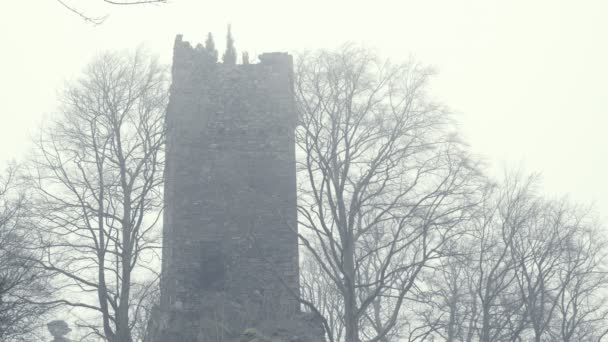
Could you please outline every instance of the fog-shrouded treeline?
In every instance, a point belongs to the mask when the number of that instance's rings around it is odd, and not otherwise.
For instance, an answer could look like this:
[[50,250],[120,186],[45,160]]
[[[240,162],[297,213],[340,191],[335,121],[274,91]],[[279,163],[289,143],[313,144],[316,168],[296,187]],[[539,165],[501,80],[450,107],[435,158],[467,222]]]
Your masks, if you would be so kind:
[[[385,294],[381,295],[358,317],[359,341],[604,341],[608,333],[606,291],[605,234],[588,209],[575,206],[564,199],[546,200],[535,192],[536,180],[532,177],[510,174],[500,183],[489,187],[475,216],[457,228],[436,257],[425,265],[402,302],[396,323],[383,337],[377,338],[390,322],[390,311],[398,300],[396,285],[387,285]],[[333,341],[345,341],[344,298],[340,290],[316,263],[306,260],[302,268],[302,287],[305,298],[311,301],[327,320],[328,327],[334,336]],[[368,296],[368,288],[383,280],[376,267],[358,270],[355,280],[360,290],[359,299]],[[361,248],[362,260],[368,252],[367,246]],[[413,248],[399,253],[421,253]],[[397,255],[399,259],[414,257]],[[398,267],[410,267],[407,263]],[[374,265],[381,263],[375,258]],[[388,253],[381,256],[388,258]]]
[[[79,78],[67,84],[58,95],[60,104],[52,118],[43,124],[34,142],[35,148],[22,165],[18,176],[25,199],[22,209],[29,219],[22,231],[28,231],[22,239],[31,253],[23,257],[29,268],[48,278],[45,290],[51,295],[27,301],[25,307],[55,307],[52,318],[67,319],[75,330],[70,336],[82,341],[96,341],[129,342],[143,339],[152,302],[157,295],[158,264],[160,247],[158,219],[162,216],[162,194],[165,132],[164,115],[167,103],[168,70],[140,48],[133,53],[101,53],[85,68]],[[18,297],[22,293],[10,293]]]
[[[433,70],[414,60],[398,63],[380,59],[374,52],[349,43],[334,50],[305,51],[294,58],[294,91],[300,119],[296,130],[298,190],[298,234],[301,251],[301,308],[318,315],[330,342],[458,341],[464,342],[571,341],[598,342],[608,339],[608,319],[605,232],[593,209],[562,198],[544,197],[540,177],[506,169],[501,177],[490,176],[459,136],[448,109],[427,93]],[[139,49],[135,54],[102,53],[60,95],[60,105],[52,120],[44,125],[35,141],[36,147],[18,168],[11,168],[0,177],[0,341],[49,341],[39,328],[52,319],[67,319],[73,328],[69,338],[80,341],[143,342],[151,309],[158,299],[159,243],[165,135],[164,112],[167,102],[167,70]]]
[[19,169],[11,164],[0,176],[0,341],[30,341],[39,337],[39,327],[46,315],[53,307],[35,305],[31,302],[49,296],[47,278],[44,270],[37,268],[31,260],[41,258],[41,251],[30,248],[35,235],[32,231],[32,218],[27,214],[27,209],[31,204],[18,177]]
[[573,203],[566,198],[544,198],[538,177],[517,171],[505,171],[503,177],[489,177],[458,138],[447,110],[430,98],[426,89],[432,71],[413,60],[399,65],[382,60],[368,50],[347,45],[336,51],[321,51],[302,54],[297,62],[295,87],[301,118],[297,139],[300,155],[298,167],[300,239],[303,247],[302,294],[305,307],[322,315],[329,341],[365,342],[412,341],[601,341],[608,338],[608,321],[605,232],[592,209]]

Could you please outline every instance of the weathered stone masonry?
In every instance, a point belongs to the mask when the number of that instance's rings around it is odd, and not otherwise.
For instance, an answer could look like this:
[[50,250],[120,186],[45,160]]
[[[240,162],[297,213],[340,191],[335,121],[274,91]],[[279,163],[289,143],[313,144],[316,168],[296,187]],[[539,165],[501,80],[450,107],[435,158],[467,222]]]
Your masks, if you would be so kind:
[[297,119],[293,92],[292,57],[285,53],[268,53],[260,55],[260,64],[234,65],[215,63],[203,49],[193,48],[179,36],[175,40],[170,101],[167,113],[168,137],[166,157],[165,211],[164,222],[160,320],[156,342],[176,342],[229,341],[244,328],[259,328],[298,315],[299,305],[293,294],[299,291],[297,237],[292,230],[296,227],[296,184],[294,132]]

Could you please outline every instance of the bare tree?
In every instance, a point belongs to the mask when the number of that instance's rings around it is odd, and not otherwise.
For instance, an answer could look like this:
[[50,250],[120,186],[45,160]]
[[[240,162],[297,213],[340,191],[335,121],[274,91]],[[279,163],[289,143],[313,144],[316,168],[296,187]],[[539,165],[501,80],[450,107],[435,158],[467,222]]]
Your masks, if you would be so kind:
[[133,317],[131,330],[133,338],[133,340],[141,342],[150,341],[150,336],[152,332],[150,325],[152,321],[158,322],[158,318],[154,318],[154,316],[158,311],[160,303],[160,285],[156,278],[149,281],[138,284],[138,288],[134,292],[133,300],[135,304],[132,306],[131,317]]
[[425,298],[428,303],[424,315],[423,326],[432,327],[434,331],[433,336],[448,341],[517,341],[526,325],[524,304],[517,287],[517,259],[512,255],[514,242],[519,234],[524,235],[528,227],[534,223],[540,205],[534,193],[534,179],[517,176],[508,176],[503,184],[496,185],[489,182],[479,207],[464,236],[451,244],[452,253],[441,260],[427,281],[428,293]]
[[608,333],[604,328],[607,310],[604,292],[607,278],[601,266],[605,257],[604,241],[589,212],[571,204],[565,200],[546,200],[537,193],[538,183],[536,179],[515,174],[507,177],[501,184],[490,187],[466,236],[454,243],[454,252],[442,259],[426,282],[426,309],[421,312],[421,322],[414,328],[421,332],[430,331],[433,338],[448,341],[486,342],[519,341],[598,341]]
[[561,288],[556,299],[557,303],[556,323],[553,337],[565,342],[582,341],[597,342],[604,341],[608,336],[608,297],[606,293],[608,286],[608,274],[606,268],[606,240],[600,228],[593,224],[580,225],[575,235],[569,237],[563,241],[567,247],[562,255],[565,266],[559,269],[559,284]]
[[300,276],[301,296],[315,305],[322,317],[326,320],[327,330],[326,334],[330,337],[332,341],[342,341],[344,333],[344,324],[343,315],[344,309],[343,299],[339,292],[332,282],[328,275],[322,270],[312,257],[303,254],[303,261],[300,270]]
[[302,286],[303,303],[324,317],[325,328],[330,341],[416,341],[435,340],[476,342],[557,341],[600,341],[608,335],[606,298],[603,294],[608,278],[602,266],[605,258],[601,234],[588,223],[590,214],[564,200],[547,200],[539,194],[537,177],[510,174],[497,184],[478,174],[461,147],[449,134],[450,124],[441,108],[428,100],[423,91],[430,73],[416,64],[395,65],[380,62],[371,52],[346,45],[341,51],[302,54],[296,63],[295,88],[301,116],[297,132],[299,185],[299,238],[305,250]]
[[547,334],[553,321],[553,316],[563,289],[559,276],[560,270],[564,268],[563,256],[566,249],[566,242],[572,240],[576,231],[582,227],[575,216],[576,212],[570,209],[566,201],[543,201],[533,221],[522,229],[517,231],[509,247],[516,266],[514,270],[520,298],[523,304],[524,316],[521,321],[522,328],[529,326],[534,342],[540,342]]
[[483,213],[476,222],[474,229],[475,242],[472,247],[476,256],[472,274],[474,278],[472,291],[476,297],[476,316],[472,316],[469,325],[472,329],[471,335],[476,332],[480,341],[488,342],[493,341],[517,341],[525,327],[524,314],[524,304],[517,291],[517,283],[516,270],[518,266],[517,261],[512,254],[512,246],[517,236],[534,222],[540,204],[534,192],[535,182],[533,177],[524,178],[519,176],[508,176],[501,185],[488,195],[483,208]]
[[78,323],[111,342],[133,342],[133,326],[142,312],[137,306],[144,302],[141,296],[154,286],[150,280],[158,277],[158,221],[162,206],[161,186],[163,178],[165,129],[164,116],[167,100],[167,83],[166,70],[157,61],[139,50],[133,55],[105,53],[90,63],[79,80],[68,85],[61,99],[62,103],[58,117],[41,135],[32,164],[29,180],[35,195],[39,219],[40,246],[45,252],[43,260],[38,262],[39,267],[53,273],[55,283],[63,297],[51,302],[88,310],[96,314],[99,320],[87,320]]
[[[301,157],[298,166],[301,181],[299,203],[299,235],[302,244],[337,290],[343,302],[344,341],[383,341],[398,323],[402,306],[417,282],[422,271],[442,256],[444,243],[460,234],[460,228],[475,204],[470,195],[478,190],[477,174],[460,145],[450,133],[451,127],[445,111],[426,97],[425,90],[431,71],[415,63],[393,65],[388,62],[382,62],[370,51],[347,45],[335,52],[324,51],[300,55],[296,68],[295,89],[301,116],[296,138]],[[383,312],[373,312],[379,303]]]
[[453,241],[450,245],[451,251],[445,258],[441,259],[437,266],[425,276],[424,283],[425,290],[417,297],[421,307],[414,315],[408,315],[408,321],[412,322],[419,321],[410,329],[417,334],[410,334],[409,341],[416,341],[421,336],[431,335],[448,342],[463,341],[472,342],[470,325],[472,317],[476,317],[476,295],[471,291],[472,285],[471,267],[476,257],[469,251],[472,245],[472,239],[465,236],[457,241]]
[[0,341],[34,341],[44,315],[53,307],[34,304],[31,302],[49,295],[45,275],[29,260],[39,258],[41,254],[31,249],[31,243],[32,237],[30,232],[31,226],[27,215],[28,203],[24,191],[18,187],[16,180],[16,171],[15,167],[10,167],[4,175],[0,175]]

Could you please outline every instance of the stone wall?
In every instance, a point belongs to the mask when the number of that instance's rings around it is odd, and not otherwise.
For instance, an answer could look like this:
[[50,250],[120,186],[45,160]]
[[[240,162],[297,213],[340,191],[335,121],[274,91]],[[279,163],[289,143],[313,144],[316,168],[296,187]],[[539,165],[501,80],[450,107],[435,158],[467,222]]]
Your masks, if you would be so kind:
[[[205,330],[215,329],[213,334],[228,335],[276,317],[296,317],[299,306],[293,295],[299,292],[297,237],[293,230],[296,226],[296,185],[294,132],[296,123],[296,115],[293,91],[292,57],[284,53],[269,53],[261,55],[259,64],[235,65],[216,63],[200,48],[193,48],[179,36],[175,40],[170,101],[167,112],[168,137],[166,159],[165,204],[160,317],[162,317],[157,342],[185,342],[216,341]],[[228,337],[217,341],[230,341]]]

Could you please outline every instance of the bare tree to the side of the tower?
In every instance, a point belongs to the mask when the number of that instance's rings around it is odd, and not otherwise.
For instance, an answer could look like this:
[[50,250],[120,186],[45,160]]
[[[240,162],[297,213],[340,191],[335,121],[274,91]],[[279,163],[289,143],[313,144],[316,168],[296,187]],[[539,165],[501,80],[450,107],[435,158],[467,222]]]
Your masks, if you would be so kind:
[[[394,64],[380,60],[370,51],[347,44],[339,50],[302,54],[296,61],[295,90],[300,113],[300,123],[296,137],[301,156],[297,165],[301,182],[298,208],[300,235],[305,257],[312,259],[342,303],[340,321],[343,326],[343,338],[327,333],[329,341],[363,342],[379,342],[392,341],[398,337],[402,308],[408,305],[426,268],[432,266],[444,255],[446,243],[462,233],[464,223],[469,220],[477,201],[476,195],[483,184],[475,167],[454,135],[446,111],[427,97],[426,88],[432,71],[416,63]],[[314,299],[307,304],[313,307]]]
[[471,224],[469,233],[466,238],[458,241],[454,248],[460,252],[449,258],[442,260],[442,264],[429,277],[429,289],[426,295],[430,305],[427,312],[422,316],[429,329],[433,328],[433,332],[449,341],[465,340],[470,341],[489,341],[502,340],[511,336],[516,340],[521,333],[522,324],[526,321],[520,319],[524,308],[524,303],[518,300],[515,274],[513,272],[517,262],[511,252],[517,237],[528,227],[532,226],[535,216],[540,209],[540,203],[532,195],[529,180],[516,179],[507,184],[492,187],[484,195],[477,218]]
[[31,222],[28,216],[29,204],[26,192],[19,183],[17,170],[16,166],[10,166],[4,173],[0,174],[0,340],[8,342],[40,341],[39,329],[44,323],[45,315],[53,306],[43,306],[32,303],[48,296],[49,288],[44,272],[37,268],[31,260],[41,256],[39,252],[32,248]]
[[343,308],[343,298],[335,286],[332,285],[331,279],[315,260],[311,258],[304,258],[300,267],[300,296],[308,302],[314,303],[315,308],[324,320],[325,335],[332,341],[343,341],[344,335]]
[[554,316],[555,328],[548,331],[554,339],[566,342],[583,341],[603,342],[608,336],[608,297],[606,293],[608,289],[608,273],[606,269],[607,259],[607,241],[605,237],[605,230],[602,226],[586,225],[580,225],[574,237],[565,241],[566,247],[561,255],[564,265],[558,271],[558,297]]
[[605,239],[589,209],[574,205],[565,199],[547,200],[538,195],[538,181],[533,177],[524,177],[520,174],[510,174],[500,183],[491,188],[480,207],[480,214],[471,226],[469,234],[454,245],[459,252],[445,259],[429,276],[423,302],[428,303],[419,316],[421,331],[427,331],[437,339],[450,342],[455,341],[583,341],[598,342],[605,338],[608,312],[605,295],[608,279],[602,265],[606,259]]
[[[164,114],[167,102],[167,69],[140,49],[133,54],[103,53],[89,64],[80,78],[67,86],[61,97],[62,104],[55,118],[43,128],[28,173],[28,184],[34,196],[35,209],[38,219],[39,247],[45,252],[43,260],[36,260],[37,266],[53,275],[53,283],[57,288],[57,298],[46,302],[86,311],[94,317],[76,322],[91,333],[112,342],[130,342],[136,340],[134,324],[141,324],[142,304],[147,302],[146,297],[155,293],[158,263],[159,234],[157,222],[161,214],[165,131]],[[77,295],[73,293],[84,293],[92,296]]]
[[496,181],[478,172],[461,145],[450,135],[451,127],[442,109],[428,100],[424,90],[430,74],[414,62],[398,66],[383,62],[367,50],[348,45],[339,50],[303,54],[296,61],[295,88],[300,114],[300,124],[297,130],[299,186],[298,208],[300,241],[303,248],[301,291],[302,303],[322,317],[328,340],[333,342],[448,341],[484,342],[505,341],[579,341],[600,342],[608,336],[608,316],[605,232],[591,209],[574,204],[569,199],[547,199],[541,195],[539,177],[507,171],[503,180]]

